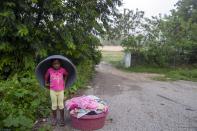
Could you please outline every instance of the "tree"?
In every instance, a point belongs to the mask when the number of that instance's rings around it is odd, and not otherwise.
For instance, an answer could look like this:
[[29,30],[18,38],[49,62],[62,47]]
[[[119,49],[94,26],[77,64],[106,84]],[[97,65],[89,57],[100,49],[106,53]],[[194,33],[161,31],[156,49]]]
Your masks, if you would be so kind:
[[[162,17],[160,14],[158,17],[153,17],[150,19],[141,17],[137,17],[140,21],[140,23],[134,24],[134,28],[130,24],[126,24],[126,27],[124,31],[124,26],[118,26],[120,28],[117,28],[119,32],[123,32],[121,36],[125,36],[122,44],[126,49],[131,51],[136,52],[136,38],[139,34],[142,35],[142,44],[140,44],[138,51],[143,51],[144,58],[146,58],[146,62],[150,64],[155,64],[161,66],[166,66],[173,65],[173,66],[185,64],[193,64],[197,63],[197,41],[196,37],[197,33],[196,28],[197,30],[197,4],[195,0],[180,0],[176,5],[176,9],[172,10],[170,15]],[[133,18],[132,15],[127,15],[128,17],[124,23],[132,23],[130,20],[130,18],[132,22]],[[125,24],[121,24],[121,25],[125,25]],[[117,33],[120,34],[122,33]]]
[[182,35],[185,35],[181,37],[183,37],[182,42],[184,42],[183,47],[186,51],[184,52],[187,54],[189,61],[187,61],[191,64],[193,64],[197,62],[197,37],[196,39],[197,31],[197,4],[196,0],[180,0],[176,5],[177,7],[175,11],[173,12],[173,16],[179,17],[181,22],[180,23],[179,27],[178,25],[179,33],[182,32],[186,33]]
[[46,116],[49,114],[49,101],[47,100],[49,93],[45,90],[41,90],[35,78],[34,69],[38,61],[51,54],[63,54],[70,58],[77,66],[78,76],[79,76],[77,81],[73,87],[69,89],[69,92],[73,93],[84,84],[91,75],[93,71],[94,64],[99,62],[101,55],[97,48],[101,44],[97,36],[101,36],[108,28],[111,17],[116,13],[116,6],[121,4],[121,0],[64,0],[66,1],[58,0],[4,0],[0,2],[0,88],[0,107],[1,105],[0,114],[0,127],[12,130],[31,130],[36,118]]
[[126,38],[131,35],[133,35],[140,34],[142,30],[140,29],[143,21],[144,13],[143,11],[139,11],[138,9],[135,11],[127,9],[124,9],[124,13],[119,13],[114,19],[114,21],[112,25],[111,24],[111,28],[108,33],[108,39],[116,39],[114,40]]
[[101,35],[104,33],[104,29],[108,31],[108,27],[110,20],[111,16],[116,13],[116,6],[121,4],[121,0],[109,0],[105,1],[97,0],[87,0],[83,1],[79,0],[69,0],[65,1],[59,0],[5,0],[1,1],[0,8],[0,62],[1,60],[0,69],[0,76],[5,79],[13,73],[22,71],[23,70],[32,70],[35,66],[35,61],[44,57],[51,54],[62,54],[67,56],[72,59],[76,64],[85,59],[91,59],[97,63],[100,55],[96,48],[101,44],[98,40],[95,40],[97,35]]
[[142,35],[138,35],[136,36],[130,36],[123,40],[121,44],[125,49],[125,51],[131,52],[133,54],[139,54],[143,46],[143,40],[144,36]]

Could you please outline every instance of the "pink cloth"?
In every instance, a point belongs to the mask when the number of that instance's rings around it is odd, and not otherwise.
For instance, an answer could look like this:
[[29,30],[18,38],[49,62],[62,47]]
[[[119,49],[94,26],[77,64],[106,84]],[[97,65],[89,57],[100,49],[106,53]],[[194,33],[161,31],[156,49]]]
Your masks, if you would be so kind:
[[50,80],[50,89],[57,91],[64,90],[65,86],[65,82],[64,78],[68,76],[68,72],[63,68],[61,67],[60,69],[56,70],[52,68],[49,68],[46,73],[45,76],[45,80],[51,79]]
[[76,97],[71,99],[67,101],[66,100],[66,104],[67,110],[73,110],[74,108],[87,109],[92,110],[96,110],[98,107],[98,102],[95,100],[89,97],[85,96],[80,96],[82,97]]

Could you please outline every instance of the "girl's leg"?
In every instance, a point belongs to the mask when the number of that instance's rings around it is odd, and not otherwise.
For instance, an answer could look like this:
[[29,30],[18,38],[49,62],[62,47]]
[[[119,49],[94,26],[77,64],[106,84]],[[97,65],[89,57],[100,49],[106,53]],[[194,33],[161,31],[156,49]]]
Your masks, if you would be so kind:
[[56,91],[50,90],[50,94],[52,106],[51,109],[52,107],[52,114],[53,112],[52,120],[52,124],[54,127],[57,123],[57,95]]
[[60,110],[63,109],[64,109],[64,91],[58,91],[57,102],[59,103],[57,103]]
[[64,126],[65,122],[64,124],[64,91],[59,91],[58,94],[58,106],[60,110],[60,126]]

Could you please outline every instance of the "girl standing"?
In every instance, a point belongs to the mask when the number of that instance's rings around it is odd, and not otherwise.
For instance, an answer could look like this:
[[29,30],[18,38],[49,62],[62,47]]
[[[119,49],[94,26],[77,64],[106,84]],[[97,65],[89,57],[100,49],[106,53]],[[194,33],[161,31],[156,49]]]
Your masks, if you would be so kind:
[[64,120],[64,94],[65,84],[68,74],[68,72],[62,66],[61,68],[61,63],[59,59],[56,59],[52,60],[51,66],[47,71],[45,75],[45,86],[49,88],[50,90],[50,94],[52,105],[52,121],[51,121],[53,126],[55,126],[57,123],[57,110],[59,107],[60,113],[60,126],[64,126],[65,125]]

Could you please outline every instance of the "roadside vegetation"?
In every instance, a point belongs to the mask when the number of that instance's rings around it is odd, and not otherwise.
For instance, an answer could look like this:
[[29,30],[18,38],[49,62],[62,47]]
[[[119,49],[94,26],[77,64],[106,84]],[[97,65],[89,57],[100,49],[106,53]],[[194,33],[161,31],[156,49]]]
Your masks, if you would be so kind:
[[153,79],[155,80],[164,81],[168,81],[173,80],[171,81],[179,80],[196,81],[197,83],[197,68],[192,68],[194,67],[188,68],[189,67],[184,68],[186,67],[175,68],[171,67],[172,68],[166,67],[167,68],[163,67],[146,66],[134,66],[136,67],[128,68],[124,68],[120,67],[121,69],[132,72],[144,73],[142,72],[149,73],[154,73],[161,74],[161,76],[154,77]]
[[114,51],[102,51],[102,60],[105,61],[106,61],[116,66],[119,65],[120,65],[121,62],[123,62],[123,58],[124,52]]
[[80,0],[69,0],[65,1],[59,0],[3,0],[0,5],[0,82],[0,104],[1,108],[0,111],[0,126],[2,130],[31,130],[33,127],[36,120],[40,118],[49,117],[50,109],[50,99],[48,90],[40,87],[35,77],[35,68],[38,63],[49,55],[59,54],[68,57],[76,65],[78,74],[77,75],[78,78],[74,85],[65,92],[65,96],[67,97],[76,92],[80,88],[84,87],[91,77],[94,71],[94,65],[100,62],[101,56],[101,52],[97,49],[101,44],[97,36],[102,36],[108,29],[110,20],[116,13],[116,8],[122,4],[120,0],[107,1],[87,0],[86,1]]
[[[175,9],[171,10],[171,14],[163,16],[161,15],[150,18],[143,17],[145,12],[139,10],[135,10],[137,11],[125,9],[116,19],[116,21],[108,34],[108,39],[112,41],[117,40],[124,49],[124,51],[131,54],[131,67],[125,70],[135,72],[145,72],[165,74],[165,77],[155,78],[161,80],[187,80],[196,81],[197,77],[197,38],[197,6],[195,0],[179,0],[175,6]],[[117,60],[115,63],[114,59],[119,58],[116,52],[113,59],[109,53],[109,58],[105,58],[113,64],[118,65]],[[104,57],[107,53],[103,53]]]
[[161,74],[161,76],[158,76],[153,78],[154,80],[165,81],[186,80],[189,81],[196,81],[197,83],[197,67],[193,66],[188,66],[188,65],[184,67],[185,66],[181,67],[162,67],[150,65],[137,65],[127,68],[125,68],[123,64],[124,52],[108,51],[103,51],[102,54],[103,57],[102,60],[108,62],[117,68],[123,70],[123,71],[141,73],[154,73]]

